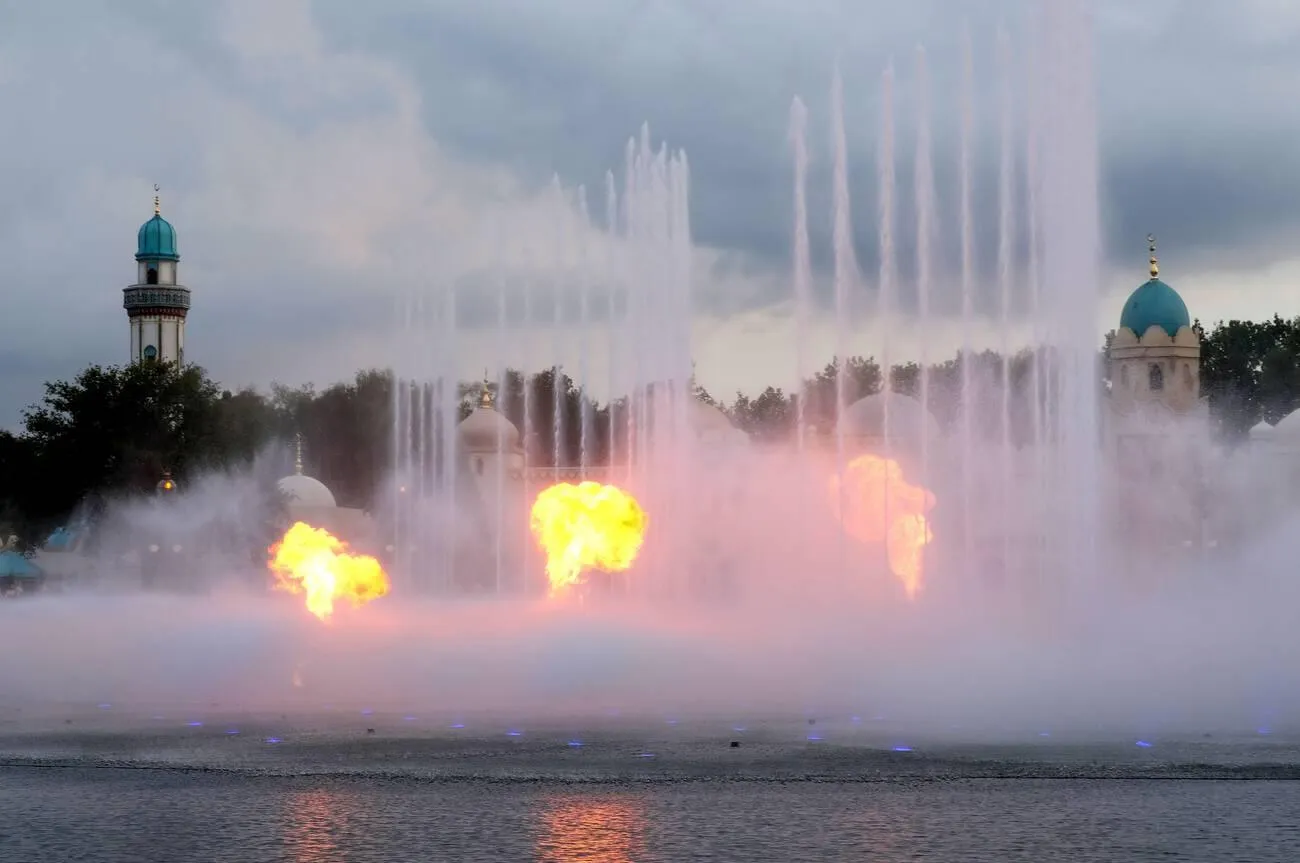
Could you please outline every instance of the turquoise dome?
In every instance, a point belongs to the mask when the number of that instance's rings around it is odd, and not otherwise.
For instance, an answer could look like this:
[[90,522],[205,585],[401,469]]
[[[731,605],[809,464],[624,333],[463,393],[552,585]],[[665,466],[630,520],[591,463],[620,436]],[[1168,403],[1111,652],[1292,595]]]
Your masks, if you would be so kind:
[[1159,279],[1153,277],[1133,291],[1123,307],[1119,327],[1131,329],[1140,339],[1151,326],[1160,326],[1172,339],[1181,327],[1190,326],[1190,316],[1185,302],[1174,289]]
[[137,260],[179,260],[176,233],[172,225],[156,213],[152,218],[141,226],[138,233],[138,248],[136,256]]

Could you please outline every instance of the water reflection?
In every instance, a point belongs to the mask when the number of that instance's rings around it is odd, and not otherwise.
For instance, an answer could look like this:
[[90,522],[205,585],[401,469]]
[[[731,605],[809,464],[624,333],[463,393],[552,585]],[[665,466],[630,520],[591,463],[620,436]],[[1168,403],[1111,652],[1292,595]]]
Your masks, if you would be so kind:
[[284,814],[284,843],[290,859],[296,863],[329,863],[343,859],[336,837],[346,804],[341,795],[325,789],[316,789],[290,794],[286,800]]
[[644,817],[644,805],[638,798],[629,795],[591,796],[560,795],[546,797],[539,817],[541,828],[538,843],[538,860],[548,863],[631,863],[633,855],[641,852]]

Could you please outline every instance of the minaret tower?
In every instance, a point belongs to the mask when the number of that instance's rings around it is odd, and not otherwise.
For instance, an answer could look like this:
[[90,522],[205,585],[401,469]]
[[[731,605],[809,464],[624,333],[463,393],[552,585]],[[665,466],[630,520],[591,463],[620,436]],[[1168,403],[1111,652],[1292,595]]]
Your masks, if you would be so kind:
[[138,237],[136,283],[124,289],[124,306],[130,323],[130,362],[162,361],[180,364],[184,363],[185,325],[190,303],[190,290],[177,282],[177,271],[179,258],[175,228],[160,215],[159,187],[155,184],[154,215],[139,228]]

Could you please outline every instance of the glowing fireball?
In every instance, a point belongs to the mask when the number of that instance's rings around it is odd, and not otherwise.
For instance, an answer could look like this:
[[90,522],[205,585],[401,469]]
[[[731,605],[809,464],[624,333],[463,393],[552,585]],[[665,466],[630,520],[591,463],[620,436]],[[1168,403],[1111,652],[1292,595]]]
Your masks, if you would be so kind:
[[552,597],[581,582],[583,571],[593,568],[608,572],[622,571],[629,568],[635,560],[642,544],[647,526],[647,516],[633,497],[617,487],[588,481],[577,485],[562,483],[547,488],[538,495],[531,512],[531,529],[547,558],[546,568]]
[[298,521],[287,531],[282,540],[271,547],[268,566],[276,578],[275,588],[294,594],[305,594],[305,603],[308,611],[325,621],[333,612],[336,600],[345,600],[358,607],[386,594],[390,588],[388,578],[378,560],[370,556],[350,554],[346,543],[323,529]]
[[842,519],[845,532],[863,544],[884,543],[891,572],[899,578],[909,598],[915,597],[922,587],[924,571],[924,549],[934,538],[925,514],[935,505],[935,497],[928,489],[907,483],[901,466],[894,460],[867,453],[854,458],[844,467],[842,488],[838,476],[832,476],[830,484],[832,506]]

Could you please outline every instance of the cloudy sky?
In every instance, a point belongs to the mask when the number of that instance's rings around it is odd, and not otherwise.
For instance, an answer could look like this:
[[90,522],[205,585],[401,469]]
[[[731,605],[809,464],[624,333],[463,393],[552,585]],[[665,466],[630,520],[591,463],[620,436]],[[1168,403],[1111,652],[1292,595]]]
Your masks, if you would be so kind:
[[[837,57],[843,72],[857,254],[869,292],[877,261],[876,168],[881,71],[895,62],[901,294],[910,291],[911,154],[914,148],[916,46],[925,45],[930,68],[939,210],[936,307],[953,307],[958,100],[962,30],[969,30],[974,63],[976,256],[981,275],[993,272],[998,204],[997,32],[1009,33],[1016,172],[1022,172],[1028,35],[1022,0],[274,0],[82,0],[77,4],[0,3],[0,116],[4,117],[0,246],[8,270],[0,328],[0,425],[13,426],[47,379],[72,375],[87,364],[125,362],[129,339],[119,290],[134,280],[134,231],[151,213],[152,184],[162,184],[163,212],[179,229],[182,281],[194,291],[187,354],[228,386],[334,381],[393,361],[398,297],[430,296],[454,283],[481,292],[484,273],[508,257],[514,272],[547,265],[556,233],[550,178],[598,190],[641,123],[690,156],[697,374],[722,394],[795,378],[790,309],[791,162],[787,127],[792,96],[808,104],[809,201],[818,313],[807,354],[820,362],[830,357],[830,84]],[[1300,87],[1300,5],[1290,0],[1094,0],[1098,147],[1104,260],[1097,339],[1145,270],[1145,234],[1159,235],[1163,273],[1202,319],[1300,314],[1300,112],[1290,108]],[[480,374],[502,342],[480,317],[466,322],[456,348],[465,375]],[[511,362],[549,363],[550,333],[506,339]],[[921,341],[914,320],[889,326],[896,354],[914,352]],[[853,348],[872,354],[883,328],[865,318],[852,327]],[[931,341],[950,347],[956,323],[943,319]],[[604,192],[591,192],[592,211],[603,220]]]

